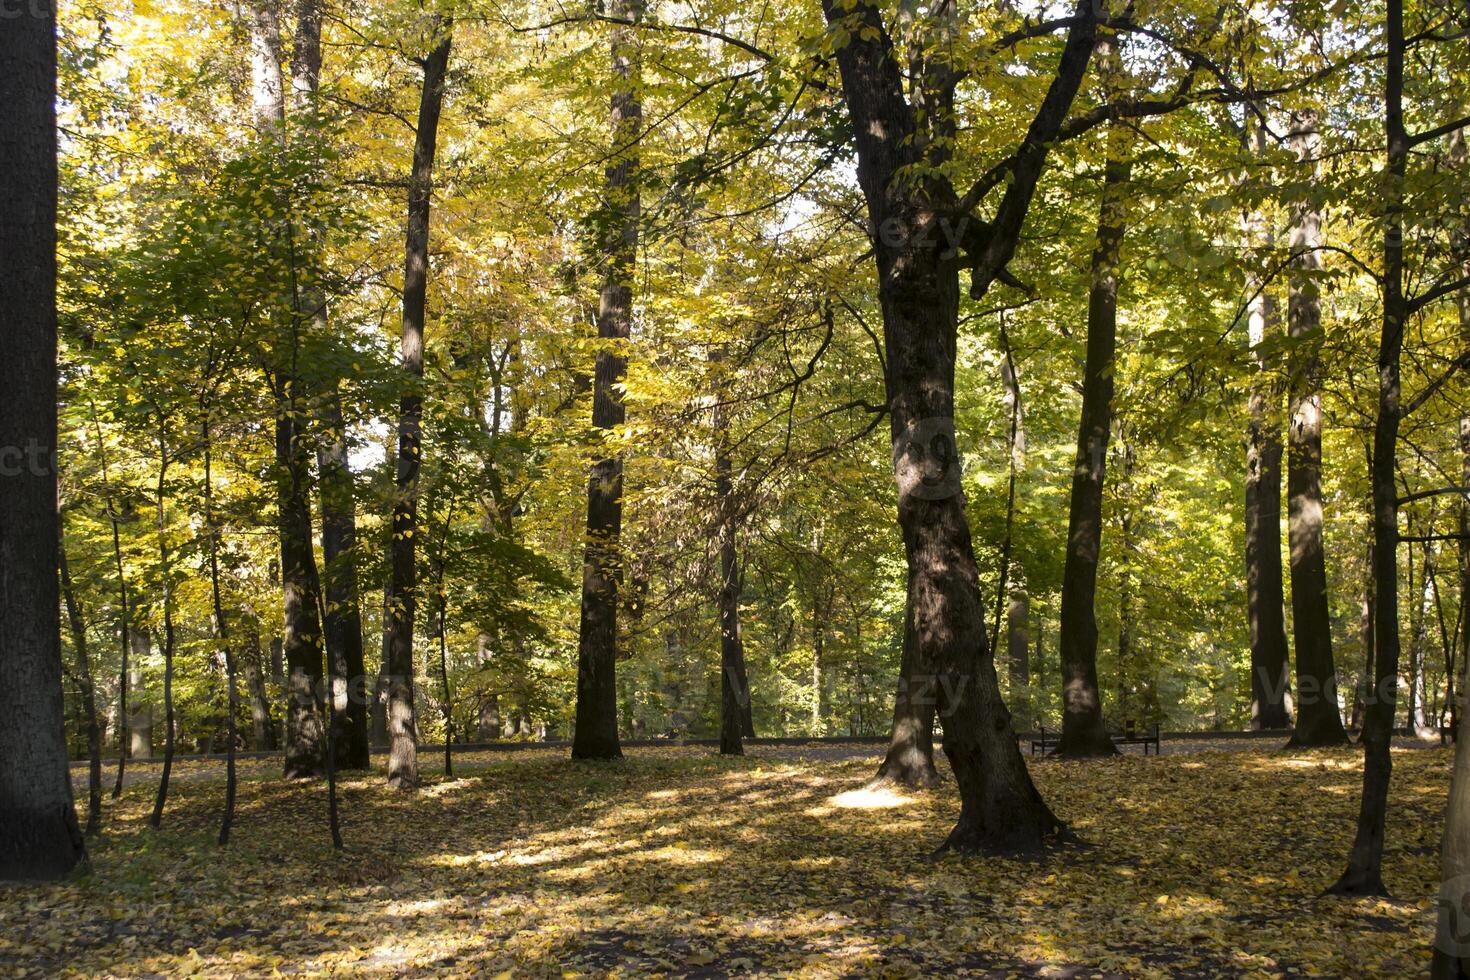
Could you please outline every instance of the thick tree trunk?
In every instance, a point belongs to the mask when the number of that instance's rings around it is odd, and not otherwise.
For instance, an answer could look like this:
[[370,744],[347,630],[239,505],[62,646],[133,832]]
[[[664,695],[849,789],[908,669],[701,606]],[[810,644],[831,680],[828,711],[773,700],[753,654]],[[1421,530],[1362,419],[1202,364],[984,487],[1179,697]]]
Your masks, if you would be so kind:
[[[603,250],[604,278],[597,319],[598,337],[607,343],[598,353],[593,390],[593,426],[603,431],[614,430],[624,422],[626,412],[617,388],[626,373],[626,357],[620,346],[631,336],[633,280],[635,276],[641,212],[638,145],[642,126],[638,28],[619,26],[612,31],[611,58],[614,81],[609,105],[613,150],[605,177],[605,199],[600,217]],[[589,481],[579,643],[576,721],[572,756],[578,759],[621,757],[618,735],[616,667],[618,640],[617,616],[622,572],[621,552],[623,461],[616,454],[595,462]],[[608,6],[611,17],[634,22],[642,20],[643,0],[616,0]]]
[[1391,743],[1394,720],[1401,646],[1397,558],[1398,534],[1397,442],[1401,416],[1400,360],[1409,308],[1404,292],[1403,223],[1405,180],[1409,148],[1403,113],[1404,24],[1402,0],[1387,0],[1387,67],[1385,85],[1387,171],[1384,183],[1383,316],[1378,362],[1378,402],[1371,470],[1374,512],[1375,643],[1375,687],[1370,700],[1361,741],[1364,748],[1364,776],[1357,830],[1346,870],[1329,891],[1336,894],[1384,895],[1382,864],[1389,784],[1392,770]]
[[[1277,330],[1275,305],[1259,272],[1253,271],[1247,278],[1249,340],[1257,359],[1257,375],[1250,394],[1245,489],[1245,556],[1247,572],[1247,602],[1251,641],[1252,728],[1256,730],[1286,729],[1292,724],[1287,708],[1289,654],[1285,623],[1284,587],[1281,565],[1280,515],[1282,450],[1279,411],[1280,387],[1262,344]],[[1262,251],[1269,247],[1271,237],[1263,214],[1247,211],[1242,220],[1246,248]],[[1259,159],[1266,151],[1264,126],[1248,123],[1247,140]]]
[[0,446],[5,447],[6,486],[0,497],[0,568],[5,572],[0,593],[0,667],[5,673],[0,689],[0,880],[60,878],[87,858],[74,807],[64,731],[57,562],[60,537],[55,459],[57,420],[56,261],[56,51],[54,7],[44,3],[30,8],[30,16],[8,16],[0,36],[0,103],[6,107],[6,125],[0,129],[0,173],[7,174],[8,191],[0,202],[0,335],[5,338],[6,356],[0,364]]
[[[1321,208],[1308,195],[1292,202],[1290,240],[1292,274],[1288,302],[1288,331],[1293,343],[1289,369],[1288,483],[1290,572],[1297,687],[1295,729],[1289,744],[1293,747],[1337,746],[1349,742],[1341,718],[1333,653],[1323,534],[1321,407],[1321,365],[1315,349],[1322,337],[1319,285],[1315,277],[1321,268]],[[1315,176],[1318,151],[1318,113],[1312,109],[1293,114],[1291,140],[1298,158]]]
[[937,705],[936,680],[933,674],[917,667],[918,640],[913,617],[914,604],[910,594],[906,616],[898,688],[896,693],[887,754],[878,771],[878,779],[916,788],[937,785],[941,780],[934,763],[933,733]]
[[89,836],[101,830],[102,767],[101,753],[102,747],[101,729],[97,711],[95,690],[88,651],[85,621],[70,574],[63,532],[60,539],[58,556],[61,587],[74,647],[77,685],[82,702],[82,711],[88,749],[88,817],[85,831]]
[[[901,172],[930,159],[929,146],[904,95],[903,76],[879,8],[866,0],[848,6],[827,0],[823,9],[829,23],[843,27],[846,40],[836,53],[858,155],[857,171],[872,229],[887,356],[885,387],[888,396],[899,514],[909,572],[908,614],[913,674],[936,676],[945,750],[960,789],[962,812],[942,850],[1034,850],[1065,831],[1032,783],[1003,702],[986,634],[978,571],[965,510],[954,424],[954,382],[958,305],[958,258],[942,252],[931,234],[937,207],[958,208],[960,200],[936,168],[919,168],[929,175],[913,182]],[[995,222],[976,233],[971,294],[982,296],[1012,256],[1046,155],[1079,88],[1093,45],[1096,23],[1091,3],[1078,5],[1056,75],[1019,149]],[[919,88],[936,111],[925,118],[941,132],[953,123],[951,95],[957,79],[938,52]]]
[[[1096,579],[1101,545],[1102,510],[1107,451],[1111,429],[1121,245],[1125,234],[1125,208],[1130,166],[1119,156],[1120,140],[1110,139],[1092,266],[1081,416],[1071,492],[1068,537],[1062,584],[1060,649],[1063,711],[1061,740],[1053,754],[1070,759],[1117,755],[1117,749],[1105,728],[1097,671]],[[1104,42],[1099,42],[1099,57],[1105,55]]]
[[435,47],[423,62],[424,74],[409,190],[402,321],[402,364],[408,387],[400,402],[397,492],[392,528],[389,648],[387,658],[387,721],[389,738],[388,783],[396,789],[414,789],[419,783],[414,695],[413,637],[417,604],[416,544],[423,398],[418,387],[422,381],[426,295],[429,267],[429,233],[433,167],[451,43],[451,22],[441,17],[434,22]]
[[337,679],[334,712],[339,727],[334,736],[338,768],[363,771],[371,767],[368,722],[368,703],[370,684],[366,674],[355,550],[356,524],[355,493],[349,461],[340,390],[335,388],[328,394],[322,420],[322,440],[318,448],[322,541],[324,565],[324,630],[327,652]]
[[282,639],[286,673],[286,729],[284,775],[288,778],[313,778],[323,774],[324,731],[322,726],[323,658],[319,612],[319,580],[313,544],[308,497],[308,465],[300,424],[304,417],[291,393],[281,393],[276,429],[277,492],[284,618]]

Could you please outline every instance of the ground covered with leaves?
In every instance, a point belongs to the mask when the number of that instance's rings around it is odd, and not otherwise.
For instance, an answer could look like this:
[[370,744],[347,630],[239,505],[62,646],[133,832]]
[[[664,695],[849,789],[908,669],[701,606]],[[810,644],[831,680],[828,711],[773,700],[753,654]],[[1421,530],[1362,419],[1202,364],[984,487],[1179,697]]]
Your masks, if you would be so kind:
[[815,976],[1424,976],[1431,944],[1438,843],[1452,757],[1446,749],[1396,751],[1386,873],[1394,900],[1317,898],[1342,867],[1358,800],[1360,756],[1356,750],[1302,754],[1256,749],[1074,764],[1044,761],[1032,766],[1044,794],[1087,842],[1034,859],[928,858],[958,810],[952,783],[932,792],[904,793],[867,786],[876,759],[761,747],[745,759],[723,760],[700,748],[634,750],[622,763],[572,764],[559,751],[465,756],[453,780],[431,779],[418,795],[390,794],[375,777],[346,779],[341,796],[347,851],[330,849],[322,786],[282,783],[273,762],[244,763],[235,841],[224,851],[212,843],[223,790],[217,762],[181,764],[162,832],[147,827],[153,785],[141,780],[109,807],[106,836],[92,844],[92,871],[73,882],[0,891],[0,973],[7,975],[257,975],[261,974]]

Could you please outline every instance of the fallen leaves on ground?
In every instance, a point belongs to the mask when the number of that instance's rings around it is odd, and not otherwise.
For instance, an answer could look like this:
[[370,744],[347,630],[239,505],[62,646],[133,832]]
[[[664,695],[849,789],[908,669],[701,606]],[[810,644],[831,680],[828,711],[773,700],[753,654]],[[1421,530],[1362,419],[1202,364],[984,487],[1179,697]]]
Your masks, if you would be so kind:
[[955,818],[953,784],[926,793],[868,786],[876,761],[762,746],[745,758],[721,759],[696,748],[638,750],[619,763],[573,764],[558,753],[479,754],[458,758],[456,779],[430,779],[417,795],[389,792],[376,776],[354,775],[341,786],[346,853],[328,847],[324,786],[276,780],[274,762],[244,763],[234,843],[223,851],[212,842],[223,789],[219,762],[181,763],[162,832],[147,828],[152,786],[141,781],[108,809],[107,837],[92,844],[92,873],[71,882],[0,891],[0,972],[9,975],[505,975],[848,976],[1419,977],[1428,969],[1439,837],[1451,761],[1448,750],[1396,751],[1385,872],[1394,900],[1320,899],[1346,859],[1358,800],[1360,754],[1352,750],[1296,754],[1254,750],[1032,766],[1042,791],[1086,842],[1033,859],[927,858]]

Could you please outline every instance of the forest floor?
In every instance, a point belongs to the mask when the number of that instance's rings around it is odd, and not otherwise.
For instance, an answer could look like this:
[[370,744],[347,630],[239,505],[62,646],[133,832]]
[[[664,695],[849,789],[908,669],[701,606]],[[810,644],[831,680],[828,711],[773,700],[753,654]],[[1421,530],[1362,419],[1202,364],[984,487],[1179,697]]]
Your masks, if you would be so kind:
[[275,760],[244,762],[234,842],[223,851],[213,843],[222,794],[222,762],[182,762],[161,831],[148,828],[156,766],[106,809],[106,835],[91,844],[92,871],[68,883],[0,890],[0,975],[506,975],[1133,977],[1300,976],[1421,977],[1428,969],[1440,833],[1451,764],[1450,749],[1396,749],[1385,874],[1395,900],[1319,899],[1341,869],[1352,835],[1360,785],[1358,749],[1295,754],[1255,747],[1089,763],[1035,762],[1032,771],[1054,808],[1086,842],[1033,859],[927,858],[954,820],[958,804],[952,783],[925,793],[870,788],[873,753],[834,758],[773,746],[730,761],[693,748],[636,749],[621,763],[571,764],[561,752],[476,753],[456,759],[456,779],[429,775],[418,795],[389,793],[378,778],[354,774],[341,785],[345,853],[330,849],[322,785],[283,783]]

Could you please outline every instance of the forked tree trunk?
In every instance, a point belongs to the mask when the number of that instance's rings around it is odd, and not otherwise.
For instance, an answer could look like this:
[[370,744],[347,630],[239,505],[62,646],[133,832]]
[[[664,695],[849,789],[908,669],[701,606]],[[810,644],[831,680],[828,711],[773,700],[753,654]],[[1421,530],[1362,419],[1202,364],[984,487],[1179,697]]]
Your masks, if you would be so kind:
[[410,181],[405,259],[401,353],[407,388],[400,401],[396,499],[392,525],[390,619],[387,661],[387,722],[389,739],[388,784],[397,789],[415,789],[419,782],[414,694],[413,637],[417,604],[416,546],[422,418],[422,381],[427,280],[429,272],[429,232],[433,166],[451,42],[451,22],[440,16],[433,21],[436,45],[423,62],[424,74]]
[[0,130],[0,173],[7,175],[7,192],[0,201],[0,336],[5,337],[6,355],[0,362],[0,445],[23,455],[0,495],[0,565],[5,575],[0,594],[0,661],[6,673],[0,687],[0,880],[60,878],[87,858],[74,807],[64,731],[57,566],[60,531],[55,460],[57,426],[56,215],[57,196],[55,7],[44,3],[30,8],[28,16],[16,7],[0,32],[0,103],[6,107],[6,122]]
[[1387,0],[1387,68],[1385,82],[1386,178],[1383,184],[1384,206],[1382,331],[1378,356],[1378,400],[1371,469],[1374,515],[1375,645],[1375,685],[1367,711],[1361,743],[1364,747],[1364,778],[1356,833],[1346,870],[1329,891],[1338,895],[1386,895],[1382,870],[1389,784],[1392,770],[1391,746],[1401,649],[1397,559],[1399,505],[1396,478],[1401,399],[1400,361],[1409,307],[1405,294],[1403,242],[1404,190],[1409,148],[1403,113],[1404,26],[1402,0]]
[[[1110,137],[1091,272],[1081,416],[1072,483],[1067,546],[1062,583],[1060,649],[1063,713],[1061,738],[1054,754],[1068,759],[1117,755],[1117,750],[1104,725],[1097,667],[1096,579],[1101,547],[1102,512],[1107,453],[1111,428],[1121,248],[1125,231],[1125,210],[1130,167],[1123,155],[1127,148],[1116,126]],[[1109,42],[1098,42],[1098,58],[1116,59]]]
[[[1341,718],[1333,650],[1323,535],[1321,364],[1315,349],[1322,337],[1318,274],[1321,268],[1321,208],[1308,193],[1291,202],[1290,244],[1292,273],[1288,303],[1288,332],[1293,342],[1289,368],[1288,484],[1290,576],[1297,679],[1295,730],[1289,744],[1294,747],[1337,746],[1349,742]],[[1319,151],[1318,112],[1305,109],[1293,115],[1291,137],[1296,156],[1315,178]]]
[[[939,210],[948,207],[952,218],[961,201],[939,168],[918,166],[921,176],[911,180],[904,171],[930,159],[930,143],[904,93],[903,75],[880,9],[868,0],[848,4],[825,0],[826,21],[844,31],[836,55],[858,155],[857,170],[875,240],[874,251],[887,354],[885,384],[889,407],[899,513],[909,573],[906,649],[915,675],[935,675],[946,752],[963,800],[959,818],[941,850],[1034,850],[1065,831],[1032,783],[1002,698],[985,629],[978,570],[966,515],[954,425],[954,377],[957,337],[959,259],[941,249],[930,230]],[[1078,5],[1056,75],[1018,152],[995,222],[976,235],[971,293],[982,297],[1012,256],[1045,158],[1080,85],[1093,45],[1096,23],[1092,3]],[[921,85],[929,123],[942,128],[953,124],[953,91],[958,79],[937,50]]]
[[[625,409],[618,388],[626,372],[626,356],[620,346],[631,336],[632,284],[635,277],[641,212],[638,145],[642,127],[639,42],[636,27],[618,26],[612,31],[611,50],[613,89],[610,98],[612,150],[605,178],[605,199],[600,217],[604,271],[597,321],[599,339],[608,342],[598,352],[593,389],[593,426],[604,431],[615,430],[625,420]],[[616,453],[595,462],[589,480],[579,642],[577,700],[573,759],[621,758],[618,731],[616,667],[618,640],[618,611],[622,569],[621,552],[623,461]],[[641,22],[644,0],[616,0],[609,5],[609,15],[624,21]]]

